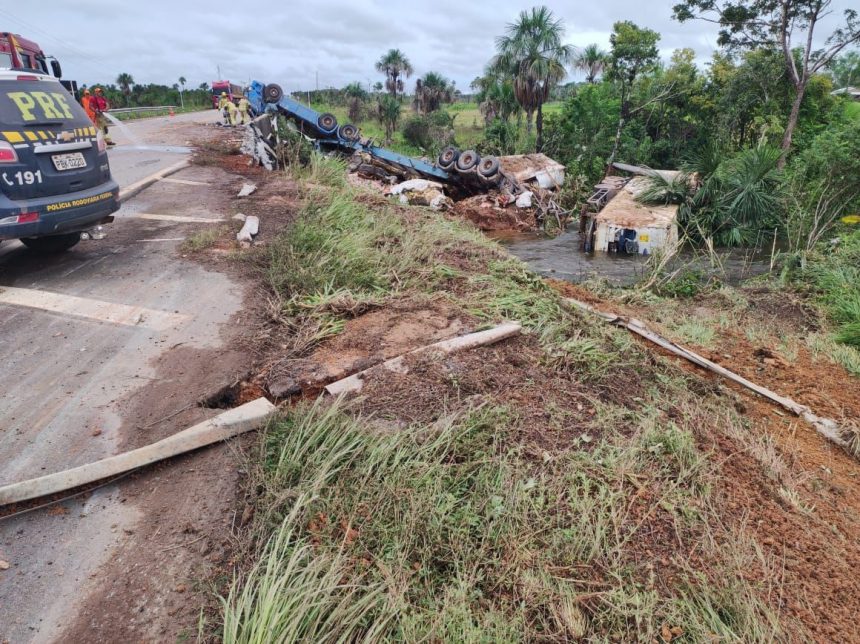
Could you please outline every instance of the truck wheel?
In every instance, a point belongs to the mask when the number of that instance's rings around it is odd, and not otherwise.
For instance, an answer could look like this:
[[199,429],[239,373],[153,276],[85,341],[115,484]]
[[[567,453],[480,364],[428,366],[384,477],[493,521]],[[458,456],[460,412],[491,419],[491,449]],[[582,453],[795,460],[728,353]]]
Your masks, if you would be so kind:
[[493,156],[483,157],[478,166],[478,172],[484,179],[491,179],[498,173],[500,166],[499,158]]
[[481,159],[479,154],[473,150],[466,150],[460,154],[456,162],[457,169],[461,172],[467,172],[473,169],[479,164]]
[[338,124],[335,116],[330,113],[325,113],[319,116],[317,123],[319,130],[325,134],[331,134],[335,132]]
[[266,85],[263,90],[263,96],[266,103],[277,103],[283,96],[283,89],[275,83]]
[[359,131],[357,127],[351,124],[345,124],[339,127],[339,137],[344,140],[348,142],[352,142],[356,141],[359,137]]
[[448,146],[440,154],[437,161],[437,165],[444,170],[450,170],[456,162],[460,154],[459,150],[452,146]]
[[80,233],[68,233],[70,234],[55,235],[36,238],[22,238],[20,241],[28,248],[36,252],[45,253],[58,253],[66,251],[76,245],[80,240]]

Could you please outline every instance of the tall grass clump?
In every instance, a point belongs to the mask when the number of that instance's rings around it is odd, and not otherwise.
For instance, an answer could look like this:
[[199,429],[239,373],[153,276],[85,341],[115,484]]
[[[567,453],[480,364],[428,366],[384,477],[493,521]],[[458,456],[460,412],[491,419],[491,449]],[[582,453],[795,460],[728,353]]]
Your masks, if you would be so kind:
[[817,293],[821,304],[826,314],[836,326],[834,338],[838,343],[860,350],[860,230],[851,234],[843,235],[835,248],[820,250],[808,258],[807,267],[801,276]]
[[[561,641],[582,640],[651,641],[666,620],[697,633],[715,629],[714,617],[740,611],[735,597],[750,597],[752,590],[734,596],[719,579],[707,585],[696,583],[698,603],[642,585],[643,563],[628,551],[659,515],[684,517],[675,529],[684,533],[689,523],[706,521],[709,493],[707,461],[685,429],[661,423],[656,411],[640,416],[621,409],[621,417],[638,424],[633,436],[610,433],[596,441],[588,438],[588,450],[574,450],[535,462],[517,440],[519,419],[509,409],[478,404],[428,423],[395,430],[355,416],[340,402],[301,405],[275,421],[267,432],[255,480],[259,496],[256,529],[261,544],[258,563],[234,581],[223,603],[224,642],[445,641]],[[749,601],[743,622],[733,626],[741,639],[758,626],[759,603]],[[656,490],[643,498],[637,490]]]

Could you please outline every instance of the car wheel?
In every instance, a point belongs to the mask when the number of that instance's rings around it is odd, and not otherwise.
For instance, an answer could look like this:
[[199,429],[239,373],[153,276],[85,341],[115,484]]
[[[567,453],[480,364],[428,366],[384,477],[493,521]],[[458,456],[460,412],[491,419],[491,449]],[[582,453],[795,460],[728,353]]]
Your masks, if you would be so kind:
[[473,169],[479,164],[481,159],[479,154],[472,150],[466,150],[460,154],[456,162],[457,169],[461,172],[467,172]]
[[20,240],[25,246],[31,250],[42,253],[58,253],[66,251],[76,245],[80,240],[80,233],[71,233],[69,234],[57,235],[35,238],[24,238]]

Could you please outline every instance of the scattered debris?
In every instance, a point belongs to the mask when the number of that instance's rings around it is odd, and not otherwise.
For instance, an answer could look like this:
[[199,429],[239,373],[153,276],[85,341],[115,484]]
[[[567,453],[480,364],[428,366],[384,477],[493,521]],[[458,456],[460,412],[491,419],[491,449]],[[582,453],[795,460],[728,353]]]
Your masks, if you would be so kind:
[[258,428],[276,408],[266,398],[259,398],[150,445],[68,470],[0,487],[0,506],[53,494],[71,489],[107,478],[219,442]]
[[244,220],[244,224],[241,230],[236,235],[237,241],[242,242],[251,243],[258,233],[259,231],[259,219],[255,216],[247,216]]
[[232,219],[242,221],[246,221],[247,217],[242,213],[238,213],[234,215],[233,214]]
[[444,187],[441,183],[420,179],[412,179],[393,186],[387,194],[398,195],[401,204],[428,206],[435,210],[446,210],[450,208],[453,202],[444,194]]
[[330,396],[359,391],[363,388],[365,377],[375,369],[382,369],[399,373],[408,373],[409,369],[404,358],[430,351],[436,351],[445,354],[449,354],[495,343],[514,336],[520,334],[522,328],[520,324],[513,322],[500,325],[494,328],[439,342],[414,350],[326,386],[325,390]]
[[542,153],[537,154],[504,156],[499,158],[501,172],[519,185],[532,183],[545,190],[562,188],[565,180],[565,166]]
[[849,440],[842,434],[840,427],[834,420],[817,416],[809,407],[800,404],[789,398],[781,396],[770,390],[758,385],[696,353],[661,336],[650,329],[640,320],[600,311],[591,305],[571,298],[565,300],[572,305],[601,317],[606,323],[623,327],[672,353],[744,387],[777,404],[797,416],[802,418],[812,425],[816,431],[828,440],[850,452]]
[[237,195],[237,197],[246,197],[251,195],[257,190],[257,186],[255,184],[245,183],[240,190]]
[[515,204],[517,208],[532,208],[532,202],[533,192],[527,191],[519,195],[516,199]]
[[4,560],[0,560],[0,570],[7,570],[11,567],[9,562]]

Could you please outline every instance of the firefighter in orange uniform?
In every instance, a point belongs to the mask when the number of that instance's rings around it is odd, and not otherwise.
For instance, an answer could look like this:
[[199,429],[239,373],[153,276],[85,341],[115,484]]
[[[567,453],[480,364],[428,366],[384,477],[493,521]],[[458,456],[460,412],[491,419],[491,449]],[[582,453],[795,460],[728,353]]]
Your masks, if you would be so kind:
[[82,98],[81,99],[81,104],[90,119],[94,125],[97,125],[97,121],[96,114],[91,105],[92,97],[89,89],[84,89]]

